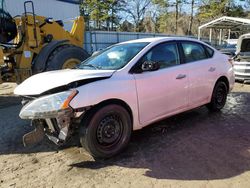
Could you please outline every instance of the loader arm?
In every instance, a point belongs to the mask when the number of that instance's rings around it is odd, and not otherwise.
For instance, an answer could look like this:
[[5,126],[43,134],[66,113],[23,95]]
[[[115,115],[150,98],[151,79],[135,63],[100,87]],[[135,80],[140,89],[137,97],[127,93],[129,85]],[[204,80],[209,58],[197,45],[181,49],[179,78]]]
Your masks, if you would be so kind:
[[79,46],[83,45],[84,41],[84,31],[85,27],[84,20],[82,16],[79,16],[79,18],[78,16],[76,20],[75,18],[70,34],[74,39],[76,39],[79,44]]

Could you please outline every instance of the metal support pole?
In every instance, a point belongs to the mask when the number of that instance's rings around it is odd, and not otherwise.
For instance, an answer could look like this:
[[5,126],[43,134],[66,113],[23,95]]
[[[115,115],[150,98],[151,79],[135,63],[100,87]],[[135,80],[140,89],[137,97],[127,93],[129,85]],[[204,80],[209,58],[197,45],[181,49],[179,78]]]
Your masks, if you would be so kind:
[[220,46],[222,42],[222,29],[220,29],[219,44]]
[[198,40],[202,39],[201,38],[201,35],[200,37],[201,33],[201,29],[199,27],[198,30]]
[[212,40],[212,28],[210,28],[209,41],[211,44]]
[[231,37],[231,29],[229,29],[228,32],[228,44]]

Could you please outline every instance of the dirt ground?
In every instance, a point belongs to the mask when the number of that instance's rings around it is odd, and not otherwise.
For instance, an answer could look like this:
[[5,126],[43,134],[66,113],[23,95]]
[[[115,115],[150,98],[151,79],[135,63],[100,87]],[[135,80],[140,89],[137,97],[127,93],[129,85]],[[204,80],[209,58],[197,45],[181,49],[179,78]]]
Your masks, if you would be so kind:
[[245,188],[250,187],[250,85],[236,84],[235,88],[228,98],[226,107],[220,113],[209,113],[205,107],[197,109],[172,117],[143,129],[139,131],[134,132],[128,148],[121,154],[109,160],[96,161],[83,150],[79,145],[78,141],[74,138],[65,148],[59,148],[46,139],[39,145],[27,148],[22,147],[22,136],[31,129],[29,122],[19,119],[18,114],[21,107],[19,98],[15,97],[5,96],[0,96],[0,187],[91,187],[95,188],[100,187],[134,187],[138,188],[157,187],[188,187],[193,188],[198,187],[235,188],[233,187]]

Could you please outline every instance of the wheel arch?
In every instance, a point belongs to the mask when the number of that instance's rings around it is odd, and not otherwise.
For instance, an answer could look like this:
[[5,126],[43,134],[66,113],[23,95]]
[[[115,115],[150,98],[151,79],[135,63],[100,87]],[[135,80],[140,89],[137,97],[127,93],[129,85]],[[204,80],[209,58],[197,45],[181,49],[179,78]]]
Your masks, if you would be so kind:
[[65,63],[68,62],[69,59],[72,63],[72,59],[75,65],[76,62],[74,61],[77,60],[77,64],[89,57],[89,54],[82,48],[78,46],[72,44],[66,43],[55,48],[49,56],[46,63],[46,71],[57,70],[63,69],[66,68],[71,68],[75,67],[71,65],[70,67],[64,67]]
[[[97,104],[93,106],[85,113],[85,118],[83,118],[82,126],[79,129],[79,136],[81,145],[96,159],[101,158],[108,158],[118,154],[121,151],[127,146],[131,136],[133,129],[133,125],[131,120],[130,124],[127,120],[128,120],[128,116],[131,117],[129,110],[129,106],[122,100],[118,99],[108,99]],[[117,110],[121,113],[127,115],[123,122],[128,126],[124,126],[119,132],[120,136],[116,137],[114,141],[108,142],[104,145],[102,145],[98,137],[98,135],[102,134],[99,129],[101,121],[106,115],[102,116],[102,114],[111,111]],[[110,110],[106,112],[104,109],[106,107]]]
[[107,105],[114,104],[116,104],[121,106],[128,112],[131,119],[132,130],[133,128],[134,120],[132,110],[128,104],[124,101],[120,99],[114,98],[111,99],[108,99],[100,102],[97,104],[93,106],[85,113],[84,112],[83,120],[84,122],[89,120],[87,119],[89,119],[97,110]]
[[33,73],[37,73],[44,72],[46,69],[48,59],[53,51],[60,46],[69,44],[69,41],[67,40],[55,40],[51,42],[47,44],[47,45],[43,47],[39,53],[35,58],[32,63],[32,69]]
[[220,81],[226,82],[225,83],[227,87],[227,94],[229,91],[229,87],[230,89],[229,82],[229,81],[227,77],[225,76],[220,76],[222,77],[218,78],[215,84],[215,85]]

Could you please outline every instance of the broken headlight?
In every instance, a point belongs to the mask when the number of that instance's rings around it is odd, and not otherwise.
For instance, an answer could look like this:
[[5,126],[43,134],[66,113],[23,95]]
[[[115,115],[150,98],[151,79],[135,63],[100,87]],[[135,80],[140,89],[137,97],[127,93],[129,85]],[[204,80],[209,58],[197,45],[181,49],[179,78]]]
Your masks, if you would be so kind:
[[21,119],[38,119],[53,118],[58,116],[60,112],[64,111],[71,110],[70,106],[69,105],[70,101],[75,97],[78,92],[77,90],[69,90],[71,91],[67,91],[45,96],[38,98],[30,102],[23,107],[19,115]]

